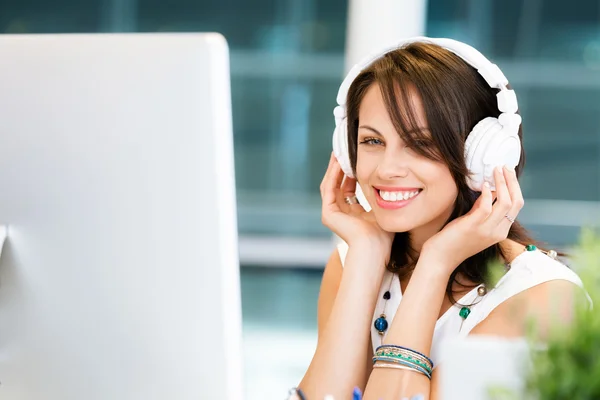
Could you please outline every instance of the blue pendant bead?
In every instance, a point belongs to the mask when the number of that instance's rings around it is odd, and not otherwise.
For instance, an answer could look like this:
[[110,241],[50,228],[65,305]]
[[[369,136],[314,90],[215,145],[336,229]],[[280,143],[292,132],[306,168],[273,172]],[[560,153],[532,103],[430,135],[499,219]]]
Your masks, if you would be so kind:
[[374,325],[375,329],[377,330],[380,335],[383,335],[384,333],[388,328],[388,323],[385,314],[381,314],[381,316],[375,320]]

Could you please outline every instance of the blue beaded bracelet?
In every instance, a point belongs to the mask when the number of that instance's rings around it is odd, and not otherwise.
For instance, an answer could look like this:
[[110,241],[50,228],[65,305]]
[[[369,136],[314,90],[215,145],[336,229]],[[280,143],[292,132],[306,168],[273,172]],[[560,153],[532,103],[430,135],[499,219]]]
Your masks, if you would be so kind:
[[432,367],[433,369],[434,364],[432,360],[430,358],[419,352],[402,346],[394,345],[382,345],[376,348],[376,353],[379,349],[386,348],[396,348],[405,350],[419,355],[428,360]]

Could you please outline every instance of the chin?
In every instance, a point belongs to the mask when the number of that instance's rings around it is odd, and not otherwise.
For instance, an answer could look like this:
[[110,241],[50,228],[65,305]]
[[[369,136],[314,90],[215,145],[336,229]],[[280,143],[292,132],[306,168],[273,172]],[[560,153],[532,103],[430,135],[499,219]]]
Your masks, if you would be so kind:
[[411,218],[407,218],[400,216],[396,217],[384,216],[379,216],[378,217],[376,213],[375,218],[378,224],[385,232],[395,233],[408,232],[416,228],[422,224],[418,221],[416,221]]

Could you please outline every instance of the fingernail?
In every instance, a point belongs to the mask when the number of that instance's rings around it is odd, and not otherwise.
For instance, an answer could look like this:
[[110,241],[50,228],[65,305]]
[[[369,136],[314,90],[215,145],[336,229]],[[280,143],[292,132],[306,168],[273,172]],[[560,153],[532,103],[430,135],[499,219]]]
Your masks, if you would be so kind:
[[490,187],[490,186],[489,182],[485,181],[487,182],[484,182],[484,186],[488,188]]
[[502,173],[502,169],[499,165],[498,167],[497,165],[496,170],[498,173]]

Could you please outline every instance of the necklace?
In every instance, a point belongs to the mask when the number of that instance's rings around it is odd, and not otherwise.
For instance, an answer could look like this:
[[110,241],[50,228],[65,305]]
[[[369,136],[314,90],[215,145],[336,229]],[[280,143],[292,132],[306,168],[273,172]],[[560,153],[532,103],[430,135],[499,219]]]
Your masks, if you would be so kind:
[[385,313],[388,300],[391,298],[391,289],[395,274],[393,272],[390,277],[389,286],[388,284],[388,289],[383,295],[383,299],[385,300],[382,312],[378,318],[374,322],[374,326],[377,331],[382,338],[389,326]]
[[[479,300],[469,305],[464,305],[460,308],[459,315],[464,321],[471,313],[471,307],[479,303],[482,299],[487,293],[488,289],[484,283],[478,287],[477,292]],[[539,249],[533,244],[529,244],[524,247],[524,251],[530,252],[538,250],[553,259],[557,259],[557,252],[554,250],[550,250],[546,251]],[[505,274],[511,269],[511,263],[505,263]],[[457,306],[462,306],[458,304],[457,304]],[[462,321],[461,326],[462,328]]]
[[[382,311],[378,318],[374,321],[373,325],[382,339],[389,326],[385,312],[388,300],[391,298],[391,289],[395,275],[396,274],[392,273],[389,282],[387,291],[383,293],[384,305]],[[472,307],[479,303],[488,292],[488,288],[484,283],[477,288],[477,296],[476,301],[468,305],[455,304],[456,306],[461,307],[459,311],[459,315],[462,319],[461,324],[461,329],[463,321],[470,315]],[[557,252],[553,250],[546,251],[539,249],[534,244],[529,244],[525,246],[524,250],[529,252],[538,250],[553,259],[557,259]],[[505,263],[505,274],[511,269],[511,263]]]

